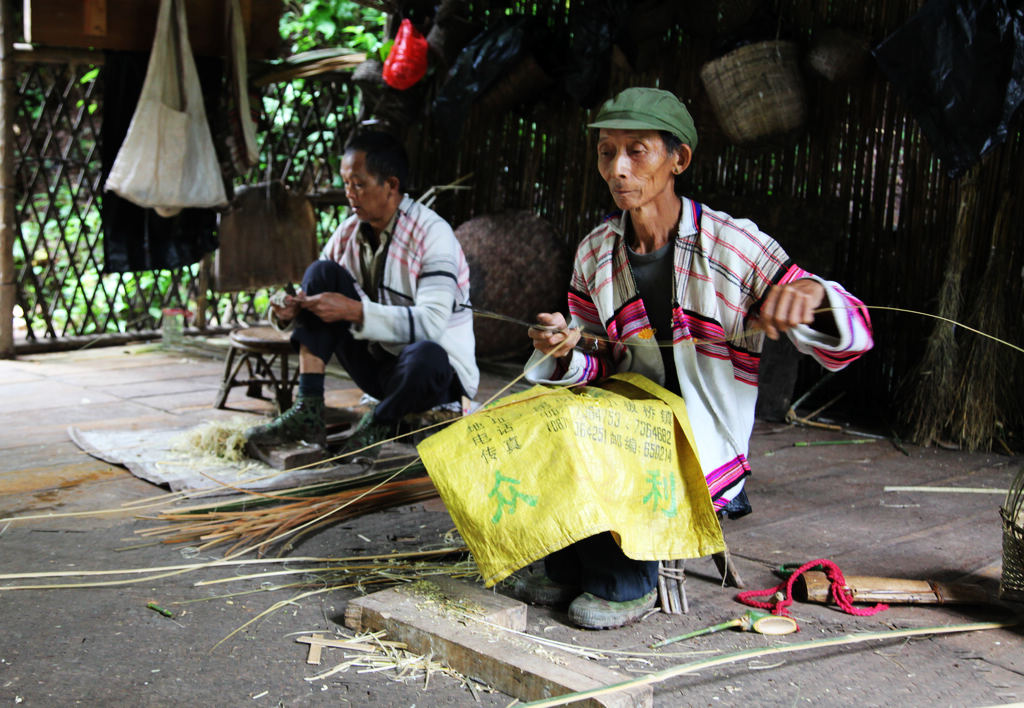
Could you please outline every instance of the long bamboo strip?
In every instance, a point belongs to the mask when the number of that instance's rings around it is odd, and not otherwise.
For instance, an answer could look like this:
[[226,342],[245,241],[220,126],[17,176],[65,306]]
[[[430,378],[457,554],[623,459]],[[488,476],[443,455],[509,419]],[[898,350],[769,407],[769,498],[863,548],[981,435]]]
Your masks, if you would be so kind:
[[[102,587],[140,583],[174,576],[204,568],[216,566],[220,561],[214,560],[206,563],[198,564],[193,568],[163,572],[138,578],[116,581],[103,581],[92,583],[72,583],[57,585],[36,585],[6,586],[0,587],[0,590],[57,589],[92,587]],[[305,525],[310,525],[341,511],[349,505],[358,501],[362,497],[357,497],[331,510],[296,528],[300,531]],[[228,555],[226,559],[233,559],[239,557],[255,550],[259,547],[278,541],[281,536],[269,538],[260,544],[248,546]],[[399,475],[400,471],[366,491],[367,495]]]
[[258,621],[264,617],[286,606],[294,604],[300,600],[309,597],[334,591],[339,588],[332,586],[303,592],[287,600],[283,600],[276,603],[259,613],[249,620],[226,635],[210,648],[210,653],[218,647],[236,634],[240,632],[250,625]]
[[822,639],[776,647],[749,650],[711,659],[701,660],[655,672],[639,678],[600,688],[577,692],[539,701],[523,704],[524,708],[549,708],[610,694],[629,688],[659,683],[675,677],[713,667],[749,659],[817,649],[833,646],[843,646],[872,641],[917,636],[946,634],[1004,628],[1019,625],[1020,617],[1009,621],[972,623],[957,625],[866,633],[827,639]]
[[[190,570],[209,567],[230,567],[257,564],[300,563],[337,563],[375,560],[402,559],[442,556],[468,552],[468,548],[463,546],[423,551],[415,551],[357,556],[332,557],[300,556],[281,559],[223,559],[213,564],[205,563],[184,564],[143,568],[134,568],[99,570],[50,571],[0,574],[0,580],[95,576],[140,574],[176,570]],[[0,587],[0,590],[12,588]]]
[[[421,562],[410,564],[378,563],[374,564],[326,566],[312,569],[303,568],[280,570],[197,581],[194,586],[204,586],[272,577],[279,577],[284,575],[305,574],[323,575],[335,571],[341,571],[347,573],[353,573],[361,571],[390,570],[394,571],[416,569],[421,575],[430,568]],[[450,565],[434,567],[439,571],[452,569]]]

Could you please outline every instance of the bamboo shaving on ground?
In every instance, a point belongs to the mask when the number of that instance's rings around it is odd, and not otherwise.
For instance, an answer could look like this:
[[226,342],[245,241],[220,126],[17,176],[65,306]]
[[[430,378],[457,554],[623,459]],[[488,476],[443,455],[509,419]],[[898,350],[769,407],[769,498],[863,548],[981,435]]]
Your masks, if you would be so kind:
[[327,638],[315,635],[297,636],[296,642],[309,644],[311,653],[313,649],[339,649],[343,651],[342,660],[331,668],[318,674],[304,678],[308,682],[320,681],[351,670],[359,674],[380,673],[390,680],[403,683],[423,683],[422,690],[428,690],[432,675],[443,675],[455,680],[475,694],[479,689],[489,693],[497,692],[492,687],[477,683],[455,671],[440,661],[435,661],[432,654],[419,655],[409,651],[404,643],[384,640],[385,632],[374,632]]
[[253,424],[251,420],[239,416],[227,421],[213,421],[198,426],[184,433],[175,440],[172,447],[175,452],[202,457],[211,457],[221,461],[240,462],[247,459],[244,450],[246,441],[245,430]]

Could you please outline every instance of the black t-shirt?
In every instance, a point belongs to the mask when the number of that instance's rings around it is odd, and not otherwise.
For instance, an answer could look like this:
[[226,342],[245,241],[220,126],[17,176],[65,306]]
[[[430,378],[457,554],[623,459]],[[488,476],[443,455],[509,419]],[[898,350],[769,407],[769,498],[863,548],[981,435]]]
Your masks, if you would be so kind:
[[673,265],[673,246],[674,242],[671,238],[666,245],[656,251],[646,254],[635,253],[627,244],[628,259],[630,267],[654,333],[654,338],[658,343],[666,375],[664,387],[679,396],[680,391],[673,353],[672,343]]

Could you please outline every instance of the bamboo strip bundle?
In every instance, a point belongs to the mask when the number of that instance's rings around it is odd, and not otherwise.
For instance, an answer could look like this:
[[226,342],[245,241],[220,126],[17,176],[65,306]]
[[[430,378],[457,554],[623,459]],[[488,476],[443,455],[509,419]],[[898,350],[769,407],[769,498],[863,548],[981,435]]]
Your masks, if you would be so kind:
[[685,573],[684,560],[676,559],[661,562],[659,569],[658,586],[660,604],[662,612],[670,614],[688,614],[689,608],[685,588]]
[[202,550],[230,542],[229,555],[241,548],[255,546],[261,554],[266,553],[270,540],[279,539],[293,531],[285,550],[300,537],[316,529],[364,514],[436,496],[437,492],[429,478],[424,476],[385,483],[374,489],[363,487],[306,498],[290,497],[291,501],[235,511],[215,508],[205,511],[193,510],[161,513],[155,519],[170,522],[163,526],[136,531],[143,537],[159,537],[165,543],[189,543]]

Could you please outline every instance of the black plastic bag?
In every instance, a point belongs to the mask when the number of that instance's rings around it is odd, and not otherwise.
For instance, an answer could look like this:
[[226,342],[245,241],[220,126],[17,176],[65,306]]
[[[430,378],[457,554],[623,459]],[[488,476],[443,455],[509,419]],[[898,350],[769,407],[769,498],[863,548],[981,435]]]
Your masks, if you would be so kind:
[[906,24],[883,41],[873,52],[882,70],[908,103],[933,151],[942,161],[950,177],[958,177],[989,151],[1006,140],[1024,99],[1024,4],[1018,0],[932,0]]
[[617,18],[626,15],[622,8],[617,16],[612,8],[606,7],[603,12],[591,11],[576,14],[570,25],[571,39],[568,44],[559,77],[566,94],[583,107],[590,108],[606,98],[609,69],[609,58],[613,42],[613,32]]
[[515,16],[479,34],[461,51],[450,70],[433,103],[433,113],[436,123],[450,141],[457,140],[464,122],[474,101],[480,96],[501,76],[521,58],[526,47],[527,35],[532,20]]

